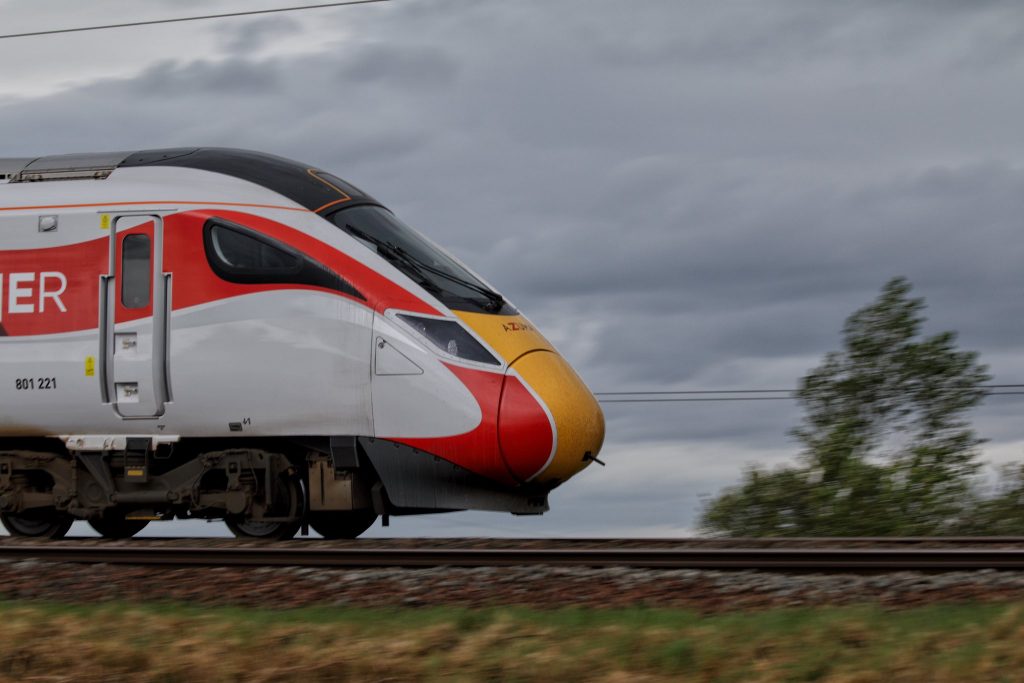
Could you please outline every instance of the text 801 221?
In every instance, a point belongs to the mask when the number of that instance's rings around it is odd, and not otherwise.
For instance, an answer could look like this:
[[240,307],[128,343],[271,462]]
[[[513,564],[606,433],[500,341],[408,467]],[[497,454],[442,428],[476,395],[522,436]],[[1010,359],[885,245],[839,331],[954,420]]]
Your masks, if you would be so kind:
[[43,390],[56,389],[57,385],[56,378],[52,377],[41,377],[37,378],[19,378],[15,380],[15,386],[16,390]]

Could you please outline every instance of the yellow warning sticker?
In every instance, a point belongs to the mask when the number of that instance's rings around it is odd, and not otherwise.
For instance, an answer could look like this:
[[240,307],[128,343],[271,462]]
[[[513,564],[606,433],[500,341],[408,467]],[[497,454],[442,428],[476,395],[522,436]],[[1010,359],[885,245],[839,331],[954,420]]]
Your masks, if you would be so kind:
[[95,358],[92,356],[87,356],[84,363],[85,375],[87,377],[91,377],[95,376]]
[[100,214],[100,228],[104,230],[110,229],[111,222],[110,215],[106,214]]

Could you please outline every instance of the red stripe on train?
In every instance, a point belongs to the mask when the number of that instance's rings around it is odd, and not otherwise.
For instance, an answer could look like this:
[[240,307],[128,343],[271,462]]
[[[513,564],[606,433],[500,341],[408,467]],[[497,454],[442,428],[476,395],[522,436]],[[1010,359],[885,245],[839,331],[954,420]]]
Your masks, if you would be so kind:
[[516,484],[524,481],[547,462],[554,444],[554,436],[548,415],[536,399],[516,376],[466,368],[444,363],[470,391],[479,404],[482,416],[480,424],[474,429],[463,434],[444,437],[414,438],[383,438],[399,442],[445,459],[481,476],[507,484]]
[[[174,310],[259,292],[287,290],[311,290],[328,292],[381,312],[389,307],[434,314],[439,312],[418,297],[357,260],[326,243],[288,226],[265,218],[235,211],[203,210],[170,215],[165,219],[163,271],[172,273]],[[0,334],[15,336],[54,334],[97,329],[99,316],[99,277],[109,271],[109,237],[103,237],[70,245],[36,249],[0,251]],[[213,272],[207,261],[203,244],[202,229],[208,219],[218,217],[253,229],[289,245],[332,269],[348,281],[366,297],[366,301],[332,290],[301,284],[238,284],[224,281]],[[121,323],[152,316],[152,306],[127,308],[116,294],[115,321]],[[154,234],[151,223],[119,232],[119,237],[133,233]],[[115,259],[120,263],[122,242],[119,238]]]

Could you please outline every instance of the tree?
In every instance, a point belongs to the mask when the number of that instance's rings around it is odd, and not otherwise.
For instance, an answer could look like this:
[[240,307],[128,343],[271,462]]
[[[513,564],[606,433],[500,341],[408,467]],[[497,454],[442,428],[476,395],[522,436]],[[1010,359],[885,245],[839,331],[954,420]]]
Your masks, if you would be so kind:
[[966,517],[963,524],[954,532],[964,535],[1019,536],[1024,526],[1024,464],[1017,463],[1004,465],[998,469],[995,492],[991,496],[983,497],[979,496],[972,515]]
[[978,469],[978,447],[982,442],[966,422],[965,413],[982,401],[985,391],[979,386],[990,379],[986,367],[978,363],[976,353],[957,350],[955,332],[944,332],[922,339],[924,299],[910,297],[910,282],[897,277],[887,283],[877,299],[848,318],[844,326],[842,351],[832,352],[801,381],[797,396],[805,411],[802,424],[792,432],[803,446],[798,466],[769,471],[754,467],[745,473],[740,484],[725,491],[705,507],[701,523],[709,531],[731,535],[927,535],[961,527],[974,502],[972,478]]

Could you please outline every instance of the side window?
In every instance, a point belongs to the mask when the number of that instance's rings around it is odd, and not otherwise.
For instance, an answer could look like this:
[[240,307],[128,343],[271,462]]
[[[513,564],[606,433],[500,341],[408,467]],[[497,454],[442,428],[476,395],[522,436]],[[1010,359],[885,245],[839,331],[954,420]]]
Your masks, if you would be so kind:
[[207,259],[214,272],[223,279],[232,282],[247,284],[279,283],[302,284],[334,290],[358,299],[365,300],[365,296],[333,270],[307,255],[298,252],[290,247],[251,229],[215,219],[207,222],[204,228],[204,243]]
[[122,239],[121,288],[121,302],[124,307],[131,309],[145,308],[149,305],[152,281],[151,262],[151,241],[149,236],[144,234],[129,234]]
[[302,257],[255,236],[223,225],[212,224],[209,231],[209,245],[218,264],[221,268],[235,275],[264,276],[281,275],[298,272],[302,266]]

